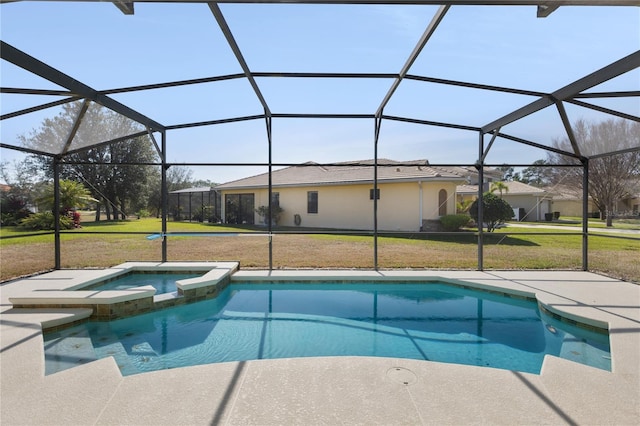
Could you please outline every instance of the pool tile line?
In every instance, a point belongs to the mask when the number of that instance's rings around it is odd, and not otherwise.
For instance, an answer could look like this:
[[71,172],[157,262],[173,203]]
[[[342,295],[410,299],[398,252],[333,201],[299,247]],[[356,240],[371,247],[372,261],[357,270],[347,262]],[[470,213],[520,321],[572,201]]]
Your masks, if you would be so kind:
[[[555,311],[549,306],[545,306],[537,297],[535,292],[524,292],[513,289],[498,289],[478,283],[464,281],[437,276],[407,278],[406,276],[400,277],[385,275],[379,275],[374,278],[367,276],[342,279],[328,276],[323,279],[306,277],[290,277],[274,279],[271,273],[268,277],[248,276],[237,274],[231,276],[231,282],[256,282],[267,281],[271,284],[289,284],[293,282],[307,284],[320,284],[324,283],[349,284],[356,282],[360,284],[420,284],[429,283],[440,284],[444,283],[460,289],[480,292],[502,297],[537,303],[539,309],[551,317],[561,322],[590,331],[606,334],[610,331],[607,324],[586,318],[573,315],[573,319],[564,314]],[[509,280],[515,284],[522,285],[518,281]],[[505,280],[497,276],[501,280]]]

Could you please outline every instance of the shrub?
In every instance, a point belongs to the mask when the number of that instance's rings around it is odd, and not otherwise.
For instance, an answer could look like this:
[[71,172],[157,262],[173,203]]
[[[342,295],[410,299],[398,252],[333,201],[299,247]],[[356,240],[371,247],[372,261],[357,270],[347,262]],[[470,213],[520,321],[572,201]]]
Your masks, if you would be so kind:
[[274,205],[271,209],[271,216],[269,213],[269,206],[261,206],[255,209],[256,213],[263,218],[264,225],[269,223],[269,217],[272,216],[272,223],[277,225],[280,219],[281,215],[284,210],[279,206]]
[[138,218],[146,218],[151,217],[151,213],[149,210],[145,209],[140,209],[137,214]]
[[457,231],[461,228],[468,224],[471,220],[471,216],[460,214],[453,214],[449,215],[441,216],[440,221],[446,231]]
[[[492,193],[487,192],[483,194],[483,221],[487,226],[487,232],[493,232],[499,224],[503,223],[513,217],[514,213],[512,208],[508,202]],[[471,206],[469,211],[472,218],[477,222],[478,220],[478,200],[476,199]]]
[[0,216],[0,223],[4,226],[17,226],[21,220],[29,216],[32,212],[28,209],[27,209],[25,200],[14,194],[10,194],[2,193],[0,199],[0,210],[2,213]]
[[471,199],[467,199],[456,203],[456,211],[460,213],[461,214],[468,214],[470,208],[473,202],[473,200]]
[[[29,216],[20,222],[19,227],[30,230],[55,230],[55,222],[53,212],[45,211],[47,212],[36,213]],[[60,229],[70,229],[74,228],[72,219],[67,216],[60,215]]]

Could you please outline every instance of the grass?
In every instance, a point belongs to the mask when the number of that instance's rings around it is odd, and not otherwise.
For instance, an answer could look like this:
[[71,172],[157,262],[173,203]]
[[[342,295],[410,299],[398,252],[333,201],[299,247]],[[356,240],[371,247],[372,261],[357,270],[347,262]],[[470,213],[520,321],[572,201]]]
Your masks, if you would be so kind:
[[[551,225],[555,226],[578,227],[582,226],[582,217],[566,217],[562,216],[559,221],[547,222],[520,222],[520,223],[532,225]],[[617,229],[621,229],[640,230],[640,219],[615,219],[612,228]],[[598,219],[589,219],[588,224],[589,228],[607,228],[605,221]]]
[[[61,263],[63,268],[109,267],[126,261],[159,261],[162,257],[162,240],[146,240],[145,235],[160,232],[161,224],[159,218],[114,222],[85,222],[82,229],[67,231],[61,235]],[[485,269],[582,269],[582,237],[571,230],[528,228],[502,228],[491,234],[485,234],[484,265]],[[273,267],[278,268],[370,268],[374,267],[373,238],[365,233],[354,235],[337,234],[335,230],[314,230],[326,234],[298,235],[285,232],[301,228],[279,228],[277,234],[273,236]],[[379,268],[477,269],[477,237],[472,233],[440,234],[410,233],[398,233],[378,236],[378,264]],[[224,236],[208,237],[168,237],[168,260],[175,261],[216,260],[239,260],[243,268],[267,268],[269,263],[269,238],[263,235],[251,237]],[[15,277],[53,268],[54,235],[38,235],[29,237],[7,238],[0,239],[0,281]],[[593,236],[589,238],[589,269],[624,279],[640,283],[640,239],[633,240]],[[256,226],[228,226],[183,222],[168,222],[168,232],[265,232],[265,228]],[[1,228],[0,236],[18,236],[21,232],[10,228]],[[118,234],[118,232],[133,232],[138,234]]]

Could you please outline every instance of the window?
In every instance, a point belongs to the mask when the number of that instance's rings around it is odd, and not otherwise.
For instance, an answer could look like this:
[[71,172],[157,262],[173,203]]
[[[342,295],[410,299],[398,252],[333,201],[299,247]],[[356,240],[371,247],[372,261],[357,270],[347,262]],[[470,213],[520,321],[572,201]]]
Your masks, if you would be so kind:
[[438,198],[438,212],[439,216],[442,216],[447,215],[447,198],[448,200],[447,192],[444,188],[439,191]]
[[[380,190],[381,189],[377,188],[375,190],[375,198],[379,200],[380,198]],[[374,189],[370,189],[369,197],[371,201],[372,200],[374,199]]]
[[280,206],[279,197],[279,193],[277,192],[272,192],[271,197],[271,202],[272,208],[276,208]]
[[316,191],[308,191],[307,194],[307,212],[310,213],[318,213],[318,192]]

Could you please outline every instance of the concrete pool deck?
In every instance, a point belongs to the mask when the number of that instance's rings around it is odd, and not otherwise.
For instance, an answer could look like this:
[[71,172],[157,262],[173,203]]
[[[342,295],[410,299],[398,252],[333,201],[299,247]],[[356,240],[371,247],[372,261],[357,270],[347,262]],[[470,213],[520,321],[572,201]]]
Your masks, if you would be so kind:
[[620,281],[588,272],[558,271],[268,271],[239,270],[234,277],[253,280],[268,279],[285,280],[294,276],[310,275],[334,279],[393,277],[435,277],[472,283],[487,288],[499,288],[533,294],[546,306],[569,317],[586,317],[597,323],[609,323],[613,372],[608,372],[554,357],[546,357],[540,375],[486,368],[403,359],[351,357],[309,358],[233,362],[167,370],[122,377],[113,358],[103,359],[44,377],[44,354],[41,324],[54,325],[75,315],[89,315],[84,309],[13,309],[8,299],[32,290],[37,281],[52,285],[97,272],[88,270],[64,270],[6,283],[1,286],[0,421],[1,425],[90,425],[226,424],[230,425],[403,424],[595,424],[636,425],[640,423],[640,285]]

